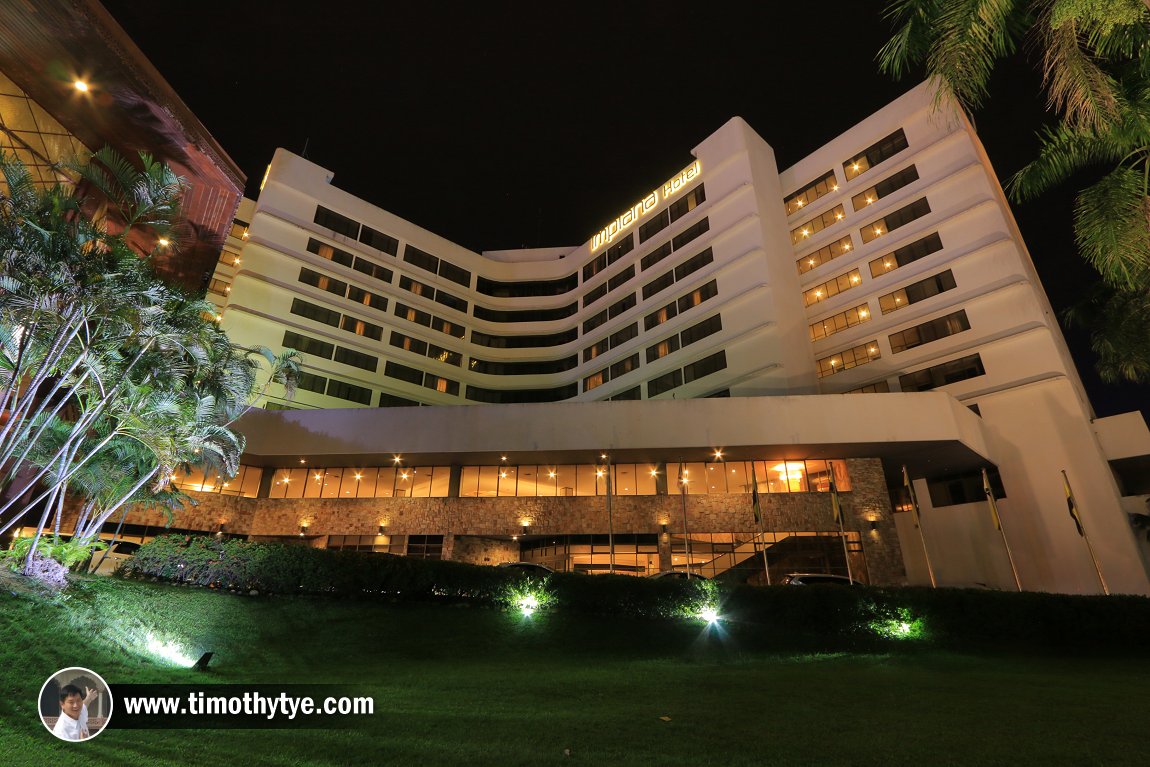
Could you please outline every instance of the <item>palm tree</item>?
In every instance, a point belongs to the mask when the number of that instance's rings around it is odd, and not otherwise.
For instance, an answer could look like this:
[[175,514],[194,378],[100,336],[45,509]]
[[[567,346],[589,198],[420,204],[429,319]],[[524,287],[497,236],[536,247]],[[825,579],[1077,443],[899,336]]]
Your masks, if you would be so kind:
[[1057,126],[1042,130],[1040,154],[1005,183],[1007,191],[1015,201],[1026,201],[1092,167],[1109,168],[1101,180],[1081,190],[1075,200],[1074,231],[1080,255],[1100,273],[1105,288],[1066,316],[1069,321],[1088,324],[1101,376],[1108,381],[1150,382],[1150,313],[1127,310],[1150,306],[1150,0],[897,0],[887,5],[886,14],[897,26],[896,34],[879,52],[880,69],[899,78],[920,63],[935,84],[938,100],[952,99],[967,110],[977,110],[987,98],[990,74],[999,59],[1013,54],[1022,42],[1039,53],[1048,107],[1060,116]]

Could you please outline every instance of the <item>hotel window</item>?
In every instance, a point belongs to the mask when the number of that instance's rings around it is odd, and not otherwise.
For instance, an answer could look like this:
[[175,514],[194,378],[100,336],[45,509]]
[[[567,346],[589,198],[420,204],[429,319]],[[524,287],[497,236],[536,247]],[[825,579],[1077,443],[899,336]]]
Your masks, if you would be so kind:
[[231,283],[227,281],[216,278],[212,278],[207,288],[208,292],[222,296],[226,296],[230,293]]
[[438,317],[432,317],[431,327],[433,329],[459,339],[463,338],[466,332],[463,326],[443,319]]
[[437,273],[439,259],[436,257],[407,243],[404,250],[403,260],[408,263],[412,264],[433,274]]
[[641,400],[641,390],[639,385],[631,388],[610,397],[609,401],[618,401]]
[[881,312],[885,314],[889,313],[955,288],[956,284],[951,269],[911,284],[892,292],[878,297]]
[[490,348],[539,348],[557,346],[574,341],[578,338],[578,332],[574,327],[567,330],[551,334],[529,335],[516,335],[508,336],[487,334],[479,331],[473,331],[471,335],[471,343]]
[[643,286],[642,291],[643,299],[645,300],[667,288],[675,283],[674,270],[667,272],[649,283]]
[[613,291],[628,281],[635,276],[635,269],[634,265],[630,265],[618,274],[610,278],[607,283],[608,289]]
[[870,188],[853,196],[852,201],[853,209],[857,211],[902,188],[918,180],[919,176],[914,165],[911,165],[879,182]]
[[640,260],[640,268],[644,271],[665,258],[672,253],[671,242],[666,242]]
[[680,348],[679,337],[677,334],[669,337],[649,347],[645,350],[647,364],[651,363],[676,351]]
[[428,346],[427,342],[404,335],[393,330],[390,335],[390,344],[391,346],[413,352],[420,355],[426,355]]
[[393,276],[392,270],[376,264],[366,259],[359,257],[355,257],[353,266],[352,268],[368,276],[386,283],[390,283]]
[[385,376],[417,385],[421,385],[423,380],[424,375],[423,371],[391,361],[387,361],[384,372]]
[[[238,252],[225,248],[220,252],[219,263],[226,266],[238,266],[241,262],[241,256]],[[313,240],[310,242],[318,242]]]
[[309,238],[307,249],[310,252],[323,258],[348,267],[352,267],[355,259],[352,254],[340,249],[319,241],[313,238]]
[[353,239],[357,238],[360,228],[360,223],[318,205],[313,219],[316,224]]
[[825,195],[839,190],[835,175],[832,169],[818,179],[808,184],[804,188],[789,195],[784,200],[785,211],[788,216],[793,214]]
[[629,233],[617,243],[608,248],[606,252],[608,265],[615,263],[624,255],[631,251],[635,246],[633,235]]
[[677,305],[675,301],[647,315],[644,319],[644,329],[648,331],[660,324],[664,323],[673,318],[677,315]]
[[418,406],[422,404],[416,401],[390,394],[386,392],[380,392],[378,407],[405,407]]
[[398,240],[395,238],[377,231],[365,225],[363,226],[359,235],[359,241],[364,244],[394,256],[398,250]]
[[399,287],[416,295],[427,297],[429,300],[434,298],[435,289],[431,286],[401,275],[399,282]]
[[638,324],[635,322],[613,333],[609,337],[609,342],[612,349],[616,348],[638,336]]
[[377,371],[378,363],[378,359],[373,356],[342,347],[337,347],[334,356],[335,361],[355,367],[373,372]]
[[850,390],[844,393],[888,393],[891,391],[889,381],[883,380],[878,382],[854,389]]
[[411,322],[426,326],[430,326],[431,322],[431,316],[429,313],[415,309],[399,302],[396,302],[394,312],[395,316]]
[[897,353],[923,345],[970,329],[970,324],[964,309],[929,321],[890,335],[889,338],[893,353]]
[[341,329],[362,336],[370,338],[374,340],[381,340],[382,334],[382,327],[354,317],[350,315],[344,315],[341,324]]
[[610,366],[610,374],[612,381],[638,368],[640,364],[638,352],[628,357],[615,363]]
[[429,344],[427,349],[426,356],[443,363],[459,367],[462,361],[462,356],[460,352],[449,350],[438,346],[434,344]]
[[669,213],[665,210],[657,214],[639,227],[639,242],[643,243],[670,225]]
[[637,303],[636,295],[633,292],[625,298],[611,305],[608,310],[609,316],[612,319],[634,307]]
[[572,383],[567,385],[548,389],[525,389],[503,390],[488,389],[471,385],[466,386],[466,398],[472,401],[496,404],[506,404],[552,402],[570,399],[578,394],[578,383]]
[[877,277],[925,257],[941,250],[943,246],[938,233],[933,233],[914,242],[899,248],[887,254],[869,262],[871,277]]
[[492,280],[482,277],[477,278],[476,291],[487,296],[502,298],[533,297],[542,297],[562,295],[576,289],[578,285],[578,274],[574,273],[566,277],[550,280],[539,280],[504,282]]
[[298,279],[302,283],[310,285],[342,297],[345,295],[348,285],[347,283],[306,268],[301,268]]
[[810,336],[812,341],[816,341],[860,324],[869,320],[871,315],[867,304],[865,303],[811,324],[810,329]]
[[246,239],[245,235],[251,223],[242,221],[238,219],[234,219],[229,231],[229,236],[239,239]]
[[685,329],[680,333],[681,343],[683,348],[716,333],[722,330],[721,315],[715,315]]
[[683,377],[684,383],[689,383],[726,368],[727,364],[725,356],[725,351],[720,351],[688,365],[683,368]]
[[847,255],[853,251],[853,243],[849,234],[839,240],[797,260],[798,271],[800,275],[816,268],[821,265],[841,256]]
[[584,308],[606,295],[608,291],[607,283],[603,283],[598,286],[587,293],[583,298],[582,302]]
[[606,268],[607,264],[606,252],[601,253],[590,262],[584,265],[582,273],[583,281],[587,281],[596,274]]
[[[954,505],[987,502],[981,470],[964,474],[933,478],[927,477],[927,485],[932,507],[937,508]],[[991,467],[987,472],[987,479],[995,499],[1007,498],[999,471]]]
[[799,245],[822,230],[842,220],[846,214],[841,204],[801,224],[791,231],[792,245]]
[[681,386],[683,382],[681,370],[675,369],[648,382],[647,385],[647,397],[651,398]]
[[708,248],[679,265],[675,267],[674,272],[675,280],[679,281],[714,261],[713,256],[712,248]]
[[607,339],[604,339],[583,349],[582,357],[583,362],[587,362],[605,353],[609,350],[609,343]]
[[700,205],[705,201],[705,192],[703,184],[700,184],[691,191],[682,196],[676,201],[669,206],[668,210],[671,222],[674,222]]
[[459,392],[459,382],[435,375],[431,373],[426,373],[424,378],[423,387],[451,395],[458,396]]
[[704,218],[695,224],[689,227],[671,240],[672,248],[677,251],[685,245],[709,231],[709,222],[707,218]]
[[439,276],[450,281],[465,287],[470,287],[471,279],[471,272],[460,267],[445,260],[440,260],[438,272]]
[[302,300],[296,297],[292,302],[291,313],[335,327],[338,327],[340,322],[340,313]]
[[986,373],[979,354],[974,354],[954,360],[900,376],[899,380],[901,390],[905,392],[912,392],[929,390],[942,386],[980,376]]
[[695,306],[699,305],[705,301],[717,296],[717,281],[713,280],[686,295],[681,297],[677,300],[678,310],[680,314]]
[[861,275],[859,269],[854,269],[804,291],[804,305],[808,307],[820,302],[859,285],[861,281]]
[[566,306],[544,309],[506,310],[494,309],[476,304],[473,308],[473,315],[477,318],[495,322],[517,323],[522,322],[546,322],[566,318],[578,312],[578,303],[573,303]]
[[925,197],[920,199],[889,214],[883,218],[874,221],[860,229],[860,234],[865,244],[930,213],[930,207]]
[[433,300],[437,303],[460,312],[466,315],[468,308],[468,302],[449,293],[441,289],[439,289],[434,292]]
[[877,340],[872,340],[868,342],[818,360],[817,365],[817,377],[821,378],[869,363],[874,360],[881,358],[881,354],[877,345]]
[[370,292],[354,286],[350,286],[348,290],[347,297],[351,300],[381,311],[386,311],[388,303],[388,299],[381,295]]
[[472,357],[469,362],[469,369],[479,373],[494,375],[542,375],[560,373],[574,368],[579,364],[576,354],[556,360],[511,362],[493,361],[482,360]]
[[286,348],[294,349],[302,353],[331,359],[336,345],[296,333],[291,331],[286,331],[283,338],[282,345]]
[[584,321],[582,325],[583,334],[585,334],[598,327],[608,321],[608,310],[604,310]]
[[583,379],[583,391],[587,392],[604,384],[608,380],[609,370],[606,368],[588,376]]
[[338,398],[366,405],[370,405],[372,397],[372,390],[367,388],[332,379],[328,382],[327,396]]
[[843,163],[844,172],[848,181],[864,173],[871,168],[892,157],[908,147],[908,143],[904,131],[900,128]]
[[314,374],[301,371],[298,375],[297,384],[297,388],[307,391],[324,394],[326,390],[327,378]]

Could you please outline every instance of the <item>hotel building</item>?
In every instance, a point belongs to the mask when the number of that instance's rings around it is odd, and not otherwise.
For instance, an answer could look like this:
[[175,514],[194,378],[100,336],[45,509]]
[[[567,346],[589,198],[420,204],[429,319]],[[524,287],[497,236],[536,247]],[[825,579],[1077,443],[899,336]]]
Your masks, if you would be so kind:
[[[778,170],[772,149],[741,119],[733,118],[684,157],[683,170],[638,200],[620,200],[620,214],[580,246],[475,253],[338,189],[332,172],[281,149],[273,156],[257,202],[246,203],[210,287],[224,326],[237,344],[299,349],[306,363],[294,399],[275,386],[240,426],[249,440],[241,475],[229,480],[196,473],[176,480],[200,501],[175,523],[189,529],[483,563],[525,559],[569,570],[645,573],[689,566],[709,576],[764,582],[763,549],[772,582],[786,572],[819,568],[882,584],[988,585],[1072,593],[1150,593],[1144,546],[1126,516],[1144,509],[1150,433],[1139,414],[1096,419],[1005,198],[971,124],[957,112],[932,110],[932,94],[921,85],[788,169]],[[984,492],[984,475],[993,489],[1002,526],[997,529]],[[1067,486],[1075,498],[1085,538],[1068,512]],[[134,516],[140,530],[161,520],[150,512]]]

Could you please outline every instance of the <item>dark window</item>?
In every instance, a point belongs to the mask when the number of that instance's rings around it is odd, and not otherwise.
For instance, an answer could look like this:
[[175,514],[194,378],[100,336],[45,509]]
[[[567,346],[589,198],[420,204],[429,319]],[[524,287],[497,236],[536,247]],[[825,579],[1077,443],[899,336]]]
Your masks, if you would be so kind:
[[426,312],[412,308],[402,303],[396,302],[394,312],[395,316],[426,326],[430,326],[431,322],[431,315]]
[[439,259],[436,257],[409,244],[407,244],[404,249],[403,260],[407,262],[432,273],[433,274],[437,273]]
[[653,236],[664,229],[670,224],[670,220],[668,212],[665,209],[639,227],[639,243],[645,242]]
[[970,329],[970,324],[964,309],[906,329],[890,335],[889,338],[893,353],[898,353]]
[[666,242],[642,258],[640,262],[641,269],[645,270],[667,257],[672,253],[671,242]]
[[342,347],[337,347],[334,356],[334,360],[338,362],[373,372],[377,371],[378,363],[378,359],[373,356]]
[[[961,504],[987,502],[981,471],[962,474],[926,479],[932,506],[936,508]],[[996,499],[1007,498],[999,470],[990,467],[987,471],[987,477],[993,494]]]
[[428,344],[425,341],[408,336],[392,330],[390,337],[390,345],[394,347],[403,349],[421,355],[427,355]]
[[906,286],[893,292],[879,297],[880,310],[884,314],[897,310],[955,288],[956,284],[951,269]]
[[619,242],[609,248],[606,252],[608,266],[619,260],[622,256],[634,249],[634,239],[632,234],[628,233],[625,237],[621,238]]
[[331,360],[336,345],[321,340],[301,335],[291,331],[285,331],[282,344],[286,348],[291,348],[303,353]]
[[461,353],[443,348],[429,343],[426,354],[430,358],[454,366],[460,366],[462,361],[462,357]]
[[886,196],[918,180],[919,176],[915,165],[910,165],[877,183],[868,189],[852,196],[852,205],[855,211],[860,210]]
[[693,325],[682,331],[680,335],[683,347],[685,347],[722,330],[721,315],[715,315],[711,317]]
[[435,295],[435,289],[430,285],[414,280],[409,277],[401,275],[399,282],[399,287],[414,294],[428,298],[429,300],[433,300]]
[[443,535],[409,535],[407,541],[406,556],[410,558],[442,559]]
[[723,389],[706,395],[704,398],[730,398],[731,394],[729,389]]
[[491,280],[481,276],[477,278],[476,290],[481,294],[497,297],[540,297],[560,295],[570,292],[578,287],[578,275],[574,273],[566,277],[549,280],[502,282]]
[[640,364],[638,352],[628,357],[615,363],[610,366],[610,378],[614,380],[625,374],[637,369]]
[[608,321],[608,310],[604,310],[589,318],[583,322],[582,327],[583,333],[585,334],[598,327]]
[[498,390],[484,388],[470,385],[466,386],[466,398],[471,401],[501,404],[544,402],[553,402],[571,398],[578,394],[578,385],[574,383],[563,386],[549,389]]
[[431,327],[435,330],[444,333],[456,338],[462,339],[466,332],[463,326],[438,317],[432,317]]
[[328,382],[327,395],[333,397],[355,402],[366,405],[370,405],[371,401],[372,390],[367,388],[332,379]]
[[670,205],[668,209],[670,217],[670,221],[674,222],[698,206],[705,202],[705,193],[703,185],[699,185],[676,201]]
[[645,350],[647,364],[677,351],[680,347],[678,335],[673,335],[663,340],[650,346]]
[[670,286],[675,283],[674,271],[669,271],[647,284],[643,286],[642,291],[643,298],[645,300]]
[[441,289],[436,292],[434,300],[439,303],[462,313],[466,314],[468,309],[468,302]]
[[650,330],[658,325],[664,323],[678,314],[676,301],[671,303],[644,317],[644,330]]
[[307,249],[310,252],[328,260],[338,263],[345,266],[352,267],[354,260],[354,256],[348,252],[322,242],[313,238],[309,238]]
[[473,315],[478,318],[490,321],[511,323],[526,322],[540,322],[551,321],[566,318],[576,313],[578,309],[578,303],[573,303],[565,306],[548,309],[536,309],[510,310],[494,309],[478,305],[473,305]]
[[709,222],[707,218],[704,218],[695,224],[689,227],[672,239],[672,249],[678,250],[688,243],[709,231]]
[[713,262],[713,250],[709,247],[700,253],[684,262],[675,268],[674,273],[676,281],[680,280],[709,264]]
[[314,374],[301,371],[298,375],[297,382],[297,388],[317,393],[324,394],[326,390],[327,378]]
[[574,328],[553,334],[504,336],[487,334],[479,331],[472,331],[471,342],[476,345],[491,348],[536,348],[556,346],[571,342],[577,339],[579,333]]
[[607,283],[609,290],[614,290],[633,278],[635,274],[635,269],[634,265],[629,266],[618,274],[610,278]]
[[900,152],[908,146],[904,131],[901,128],[865,149],[860,153],[844,162],[843,166],[847,180],[851,179]]
[[609,340],[611,349],[615,348],[638,336],[638,322],[629,325],[610,335]]
[[359,235],[360,223],[321,206],[317,206],[314,222],[335,232],[354,239]]
[[612,319],[637,305],[636,293],[631,293],[625,298],[613,304],[609,307],[609,317]]
[[607,283],[603,283],[596,287],[583,296],[583,306],[585,307],[606,295],[608,291],[608,287]]
[[869,242],[876,238],[884,235],[929,214],[931,210],[926,198],[921,198],[867,225],[860,230],[860,234],[864,242]]
[[386,311],[388,302],[387,298],[381,295],[370,292],[354,286],[351,286],[348,291],[347,297],[351,300],[382,311]]
[[471,277],[471,272],[449,262],[444,260],[440,260],[438,274],[443,278],[465,287],[470,287]]
[[381,391],[379,399],[379,407],[401,407],[420,406],[419,402],[394,395]]
[[610,397],[610,401],[641,400],[641,393],[640,386],[636,386]]
[[587,362],[607,352],[610,348],[608,339],[604,339],[583,349],[583,362]]
[[386,376],[418,385],[422,385],[424,373],[420,370],[392,361],[387,361],[385,365],[385,374]]
[[683,382],[681,370],[676,369],[671,371],[652,380],[647,383],[647,397],[651,398],[668,391],[681,386]]
[[495,375],[530,375],[551,374],[567,371],[577,366],[578,362],[577,356],[573,355],[558,360],[544,361],[505,362],[480,360],[473,357],[469,363],[469,369],[479,373]]
[[291,313],[335,327],[339,327],[340,317],[340,313],[302,300],[296,297],[292,302]]
[[591,277],[606,268],[607,264],[607,257],[606,252],[601,253],[590,262],[583,266],[583,282],[588,281]]
[[889,271],[916,261],[942,249],[941,239],[937,233],[933,233],[871,261],[869,264],[872,277],[877,277]]
[[393,276],[392,270],[374,263],[366,259],[356,256],[353,267],[355,270],[386,283],[390,283]]
[[344,296],[347,288],[347,283],[306,268],[301,268],[298,281],[340,296]]
[[695,306],[717,295],[717,282],[713,280],[706,284],[686,295],[679,298],[677,302],[679,313],[682,313]]
[[903,375],[899,377],[900,389],[905,392],[924,391],[976,377],[986,374],[981,360],[980,355],[974,354],[935,366]]
[[381,340],[382,334],[382,328],[379,326],[354,317],[350,315],[344,315],[341,324],[341,329],[362,336],[370,338],[374,340]]
[[713,373],[726,368],[727,364],[725,356],[725,351],[720,351],[688,365],[683,368],[683,378],[685,383],[689,383]]
[[395,238],[377,231],[367,226],[363,226],[359,236],[360,242],[391,255],[396,255],[398,250],[398,240]]
[[423,387],[451,395],[458,396],[460,386],[458,382],[450,379],[435,375],[431,373],[426,373],[423,382]]

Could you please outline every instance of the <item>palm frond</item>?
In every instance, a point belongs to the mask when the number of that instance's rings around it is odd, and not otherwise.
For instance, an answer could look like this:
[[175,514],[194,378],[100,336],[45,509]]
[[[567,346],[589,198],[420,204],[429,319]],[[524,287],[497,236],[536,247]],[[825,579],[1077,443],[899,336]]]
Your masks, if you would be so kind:
[[1100,135],[1076,129],[1061,123],[1052,128],[1046,127],[1040,133],[1042,144],[1037,158],[1026,165],[1006,181],[1005,188],[1012,199],[1021,203],[1047,191],[1070,178],[1075,173],[1095,165],[1118,162],[1138,147],[1136,141],[1119,130]]
[[[1049,108],[1064,115],[1065,121],[1073,128],[1100,132],[1119,119],[1121,94],[1117,81],[1101,68],[1093,56],[1083,49],[1082,21],[1077,17],[1066,13],[1056,22],[1052,14],[1044,14],[1037,22],[1035,39],[1043,52],[1042,74]],[[1064,4],[1056,4],[1055,10]]]
[[1122,290],[1136,290],[1150,283],[1150,200],[1147,196],[1144,176],[1133,168],[1120,167],[1080,193],[1076,199],[1074,228],[1077,244],[1084,258],[1095,267],[1108,283]]
[[1022,0],[943,0],[934,20],[935,39],[926,60],[928,74],[939,82],[939,98],[952,97],[967,110],[978,109],[985,99],[991,72],[997,60],[1013,53],[1023,32],[1031,23],[1027,3]]

